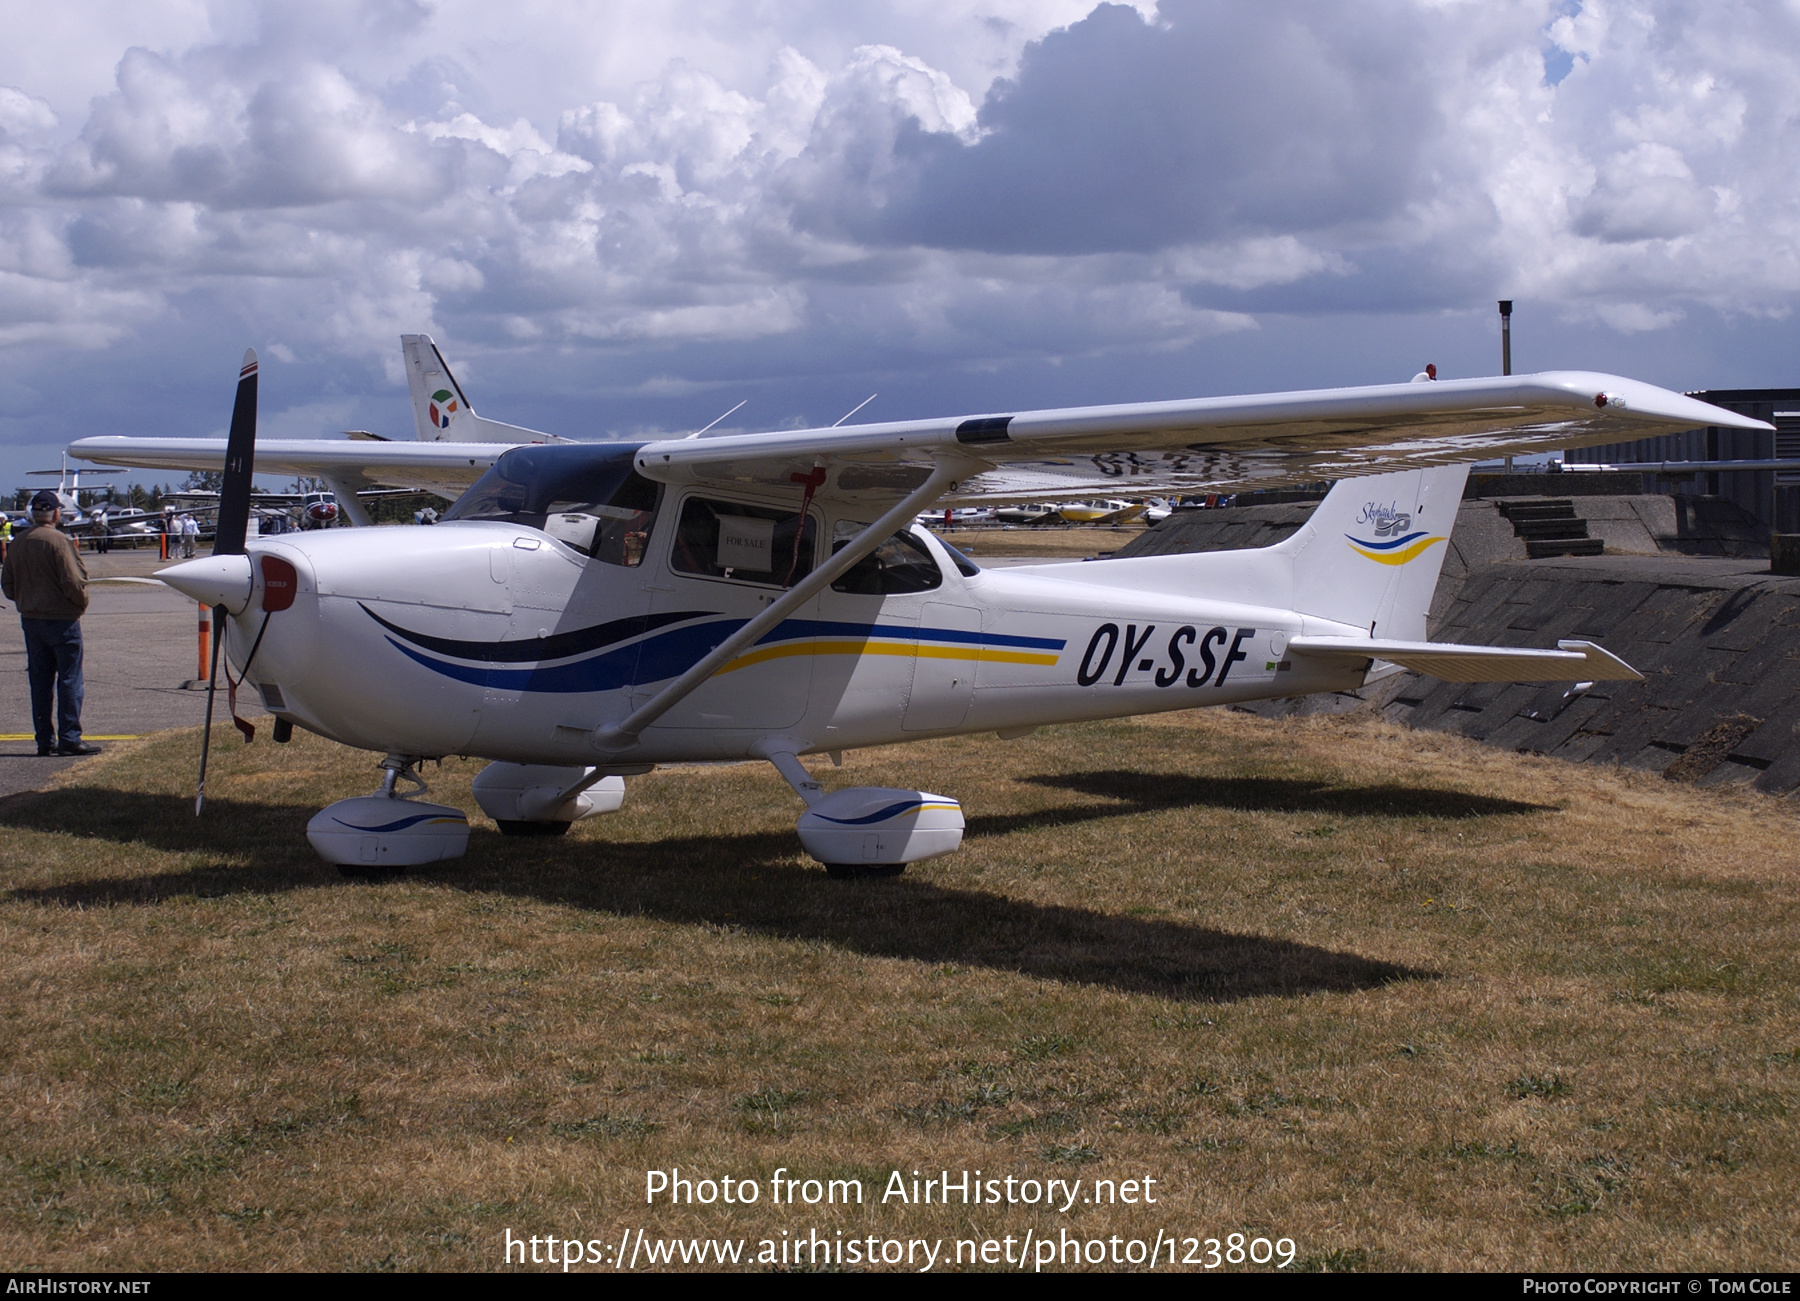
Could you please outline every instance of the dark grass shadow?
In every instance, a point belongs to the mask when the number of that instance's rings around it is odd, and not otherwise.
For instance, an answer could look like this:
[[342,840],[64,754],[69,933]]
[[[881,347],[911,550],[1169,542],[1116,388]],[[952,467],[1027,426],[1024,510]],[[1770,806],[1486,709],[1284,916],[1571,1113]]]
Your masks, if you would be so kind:
[[[1077,907],[1036,904],[978,890],[943,887],[917,877],[842,883],[796,861],[793,833],[750,833],[619,843],[583,839],[515,841],[477,830],[466,858],[412,871],[406,879],[617,915],[740,930],[784,939],[821,941],[869,956],[986,967],[1030,977],[1185,1000],[1212,1001],[1370,988],[1434,974],[1307,944],[1171,921],[1116,916]],[[13,889],[14,900],[73,907],[152,905],[173,899],[312,890],[345,885],[335,869],[314,858],[303,837],[311,809],[218,801],[198,820],[182,797],[70,788],[0,811],[2,825],[80,834],[221,858],[217,866]],[[1134,809],[1115,805],[1062,811],[1085,819],[1128,816]]]
[[[1349,788],[1327,782],[1280,778],[1229,778],[1116,770],[1038,775],[1017,779],[1024,783],[1114,799],[1128,807],[1108,806],[1115,816],[1188,807],[1207,807],[1246,811],[1318,813],[1347,817],[1414,817],[1457,819],[1558,811],[1550,806],[1448,790],[1390,784]],[[1045,810],[1045,816],[1053,817],[1062,810]]]

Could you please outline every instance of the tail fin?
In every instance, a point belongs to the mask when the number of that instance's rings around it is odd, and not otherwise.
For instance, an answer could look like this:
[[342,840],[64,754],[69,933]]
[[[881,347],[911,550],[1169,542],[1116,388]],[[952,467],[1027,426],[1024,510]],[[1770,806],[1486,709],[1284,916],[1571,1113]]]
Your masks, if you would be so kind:
[[1426,621],[1470,469],[1468,464],[1405,471],[1338,481],[1301,530],[1275,548],[1289,552],[1294,564],[1294,607],[1300,612],[1365,630],[1369,636],[1385,639],[1425,641]]
[[400,336],[419,440],[482,443],[539,443],[571,441],[557,436],[479,417],[474,410],[430,336],[409,334]]

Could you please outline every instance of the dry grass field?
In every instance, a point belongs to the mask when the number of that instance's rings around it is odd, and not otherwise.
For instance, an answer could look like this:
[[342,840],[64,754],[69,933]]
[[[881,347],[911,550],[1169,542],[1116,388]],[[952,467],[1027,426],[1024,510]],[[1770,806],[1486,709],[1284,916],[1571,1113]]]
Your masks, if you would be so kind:
[[[468,857],[380,885],[348,883],[311,855],[301,832],[316,808],[376,784],[371,759],[310,738],[240,747],[222,726],[208,813],[191,816],[194,732],[114,747],[59,789],[0,805],[0,1256],[12,1269],[500,1268],[503,1236],[865,1236],[1290,1237],[1301,1269],[1793,1269],[1800,1254],[1794,811],[1789,804],[1516,756],[1355,718],[1273,721],[1211,713],[1047,731],[1020,743],[975,737],[852,755],[825,782],[922,785],[961,797],[971,820],[965,850],[889,881],[836,883],[798,853],[794,797],[765,766],[688,768],[632,779],[625,809],[556,840],[504,840],[478,818]],[[1156,1181],[1157,1206],[904,1206],[878,1201],[890,1170]],[[864,1206],[644,1206],[645,1170],[679,1166],[684,1176],[860,1178]],[[436,796],[469,808],[474,761],[428,770]]]

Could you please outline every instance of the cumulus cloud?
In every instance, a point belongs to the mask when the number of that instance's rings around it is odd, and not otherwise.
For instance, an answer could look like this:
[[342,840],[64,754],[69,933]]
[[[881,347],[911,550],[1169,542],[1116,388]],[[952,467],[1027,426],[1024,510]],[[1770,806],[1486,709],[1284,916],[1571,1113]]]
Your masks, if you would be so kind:
[[1444,127],[1428,73],[1434,65],[1425,27],[1414,6],[1344,6],[1320,0],[1229,6],[1190,0],[1165,0],[1154,23],[1122,5],[1102,4],[1082,21],[1029,47],[1015,77],[992,86],[978,115],[979,139],[937,129],[918,113],[893,147],[915,184],[883,195],[849,229],[860,237],[1010,252],[1148,251],[1184,243],[1313,229],[1388,217],[1415,195],[1423,179],[1425,155]]
[[[469,0],[279,0],[201,11],[172,3],[113,16],[133,37],[98,85],[86,59],[1,62],[0,360],[101,346],[166,356],[224,328],[281,339],[299,365],[349,392],[394,381],[393,334],[423,329],[450,338],[474,368],[493,355],[585,357],[593,387],[673,400],[715,373],[778,372],[800,382],[904,368],[935,374],[1095,358],[1201,356],[1283,318],[1356,311],[1415,321],[1510,295],[1633,339],[1739,315],[1782,317],[1800,291],[1800,11],[1777,0],[1425,0],[1103,3],[1080,0],[949,0],[928,10],[896,0],[849,11],[809,0],[773,18],[749,0],[638,5],[478,7]],[[26,23],[20,48],[52,49],[54,30]]]
[[1717,209],[1717,196],[1699,186],[1681,153],[1665,144],[1646,142],[1609,158],[1600,166],[1598,183],[1581,207],[1574,228],[1577,234],[1593,236],[1611,242],[1670,239],[1691,234],[1705,226]]
[[203,204],[213,209],[309,206],[350,199],[434,200],[452,185],[457,158],[410,142],[378,98],[334,68],[308,63],[248,84],[217,69],[215,56],[178,62],[134,48],[120,62],[117,91],[96,103],[78,142],[66,151],[49,178],[48,191],[57,197],[122,196],[164,202]]

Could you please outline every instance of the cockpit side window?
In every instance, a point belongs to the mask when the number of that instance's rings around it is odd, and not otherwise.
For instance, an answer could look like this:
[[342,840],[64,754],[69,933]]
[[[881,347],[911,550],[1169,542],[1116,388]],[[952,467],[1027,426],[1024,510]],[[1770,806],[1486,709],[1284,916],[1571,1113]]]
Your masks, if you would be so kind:
[[495,520],[533,527],[602,562],[629,567],[641,565],[660,504],[661,486],[636,473],[633,462],[637,444],[518,447],[502,455],[490,470],[455,503],[443,520]]
[[642,563],[657,510],[660,486],[634,473],[627,478],[606,502],[552,502],[544,528],[547,533],[603,562],[633,568]]

